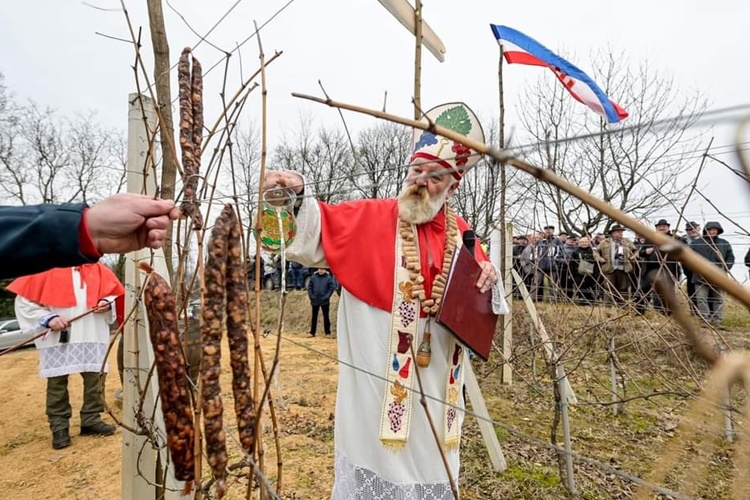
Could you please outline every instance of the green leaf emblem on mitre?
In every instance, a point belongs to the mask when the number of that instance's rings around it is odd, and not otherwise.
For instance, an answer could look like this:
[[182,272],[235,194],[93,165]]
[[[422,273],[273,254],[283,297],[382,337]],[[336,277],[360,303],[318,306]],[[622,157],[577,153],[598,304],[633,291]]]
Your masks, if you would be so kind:
[[459,105],[450,108],[442,112],[435,121],[436,125],[449,129],[465,136],[466,136],[472,131],[472,125],[470,117],[465,108]]

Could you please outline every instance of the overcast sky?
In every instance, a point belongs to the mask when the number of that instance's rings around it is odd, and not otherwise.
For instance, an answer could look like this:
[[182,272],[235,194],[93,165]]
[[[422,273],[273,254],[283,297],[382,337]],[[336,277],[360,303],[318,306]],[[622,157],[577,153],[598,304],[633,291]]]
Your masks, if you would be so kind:
[[[649,0],[612,3],[590,0],[505,2],[482,0],[424,0],[424,17],[448,48],[444,64],[424,51],[422,99],[425,108],[447,101],[464,100],[485,119],[497,115],[497,47],[488,23],[508,25],[567,55],[584,71],[590,71],[589,54],[599,49],[623,50],[634,64],[646,60],[658,71],[673,78],[677,87],[688,94],[699,90],[708,100],[710,109],[750,103],[750,70],[746,64],[749,41],[750,2],[726,0],[703,1]],[[340,117],[330,108],[302,102],[290,96],[292,91],[319,94],[318,79],[334,99],[376,108],[382,107],[384,90],[388,92],[388,111],[410,117],[413,86],[413,37],[375,0],[294,0],[260,32],[267,56],[280,49],[285,53],[268,69],[270,146],[296,127],[301,115],[312,117],[320,124],[340,126]],[[31,98],[64,114],[95,109],[102,125],[126,129],[127,95],[134,90],[132,45],[98,36],[94,32],[129,39],[119,0],[91,0],[92,5],[113,11],[100,11],[82,3],[60,0],[30,0],[23,2],[5,2],[0,20],[0,70],[17,98]],[[253,33],[253,19],[263,24],[290,0],[241,1],[207,39],[228,52]],[[750,229],[750,192],[721,167],[714,163],[704,175],[703,189],[720,209]],[[236,0],[173,0],[173,4],[197,32],[206,33],[226,12]],[[512,66],[504,71],[508,127],[513,128],[522,88],[541,76],[541,69]],[[194,46],[199,40],[165,2],[164,6],[172,60],[176,61],[183,46]],[[689,206],[687,216],[702,223],[709,219],[722,221],[741,261],[750,241],[733,235],[737,229],[705,202],[695,201]],[[229,90],[239,84],[239,59],[246,75],[258,68],[257,40],[251,39],[233,57],[233,70],[228,79]],[[215,115],[224,68],[222,64],[206,76],[207,122]],[[151,50],[144,0],[125,2],[136,28],[143,26],[144,55]],[[223,53],[203,42],[195,52],[207,69],[223,59]],[[734,129],[725,125],[710,132],[717,146],[731,145]],[[373,119],[347,114],[349,126],[356,129],[373,124]],[[261,93],[256,93],[247,119],[258,121]],[[736,163],[730,154],[719,154],[727,163]]]

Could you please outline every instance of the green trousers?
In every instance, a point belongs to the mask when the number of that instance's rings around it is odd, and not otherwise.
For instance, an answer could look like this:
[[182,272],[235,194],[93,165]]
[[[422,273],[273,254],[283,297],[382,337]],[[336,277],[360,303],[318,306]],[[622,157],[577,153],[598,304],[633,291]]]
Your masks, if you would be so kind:
[[[69,428],[69,420],[73,414],[69,400],[68,381],[68,375],[47,378],[46,407],[46,412],[52,432]],[[91,426],[101,421],[100,413],[104,411],[103,399],[99,391],[99,374],[94,372],[82,372],[82,376],[84,385],[83,402],[80,412],[81,426]]]

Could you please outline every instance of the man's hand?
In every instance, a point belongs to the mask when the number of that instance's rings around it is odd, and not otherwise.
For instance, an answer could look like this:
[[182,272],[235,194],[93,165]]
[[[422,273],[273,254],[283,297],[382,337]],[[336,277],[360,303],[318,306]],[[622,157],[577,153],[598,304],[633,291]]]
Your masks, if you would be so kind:
[[95,314],[96,313],[103,313],[111,310],[111,303],[105,299],[100,299],[97,305],[94,309]]
[[175,206],[173,201],[156,199],[145,195],[131,194],[118,194],[103,200],[88,210],[85,216],[90,234],[98,250],[102,253],[125,253],[147,247],[155,249],[162,247],[165,241],[167,230],[171,220],[176,220],[179,216],[179,210]]
[[497,281],[498,281],[498,277],[493,264],[488,261],[478,262],[482,270],[476,285],[480,289],[480,293],[484,293],[494,286]]
[[49,321],[48,326],[51,330],[56,331],[61,331],[67,328],[69,321],[61,317],[57,316]]
[[647,255],[651,255],[653,253],[654,249],[654,247],[648,247],[645,252]]
[[263,190],[266,191],[278,187],[287,187],[292,189],[297,194],[302,193],[304,186],[302,177],[296,173],[289,171],[267,171],[263,183]]

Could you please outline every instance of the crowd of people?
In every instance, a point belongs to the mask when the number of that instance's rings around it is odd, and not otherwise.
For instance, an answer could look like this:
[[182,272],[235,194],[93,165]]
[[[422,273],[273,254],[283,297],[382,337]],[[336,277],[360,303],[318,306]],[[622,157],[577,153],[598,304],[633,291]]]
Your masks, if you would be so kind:
[[[632,240],[624,236],[625,227],[614,224],[606,234],[575,236],[562,231],[555,235],[555,226],[546,226],[542,233],[513,237],[513,266],[522,278],[534,301],[546,300],[553,302],[563,300],[586,305],[597,303],[614,306],[632,306],[641,316],[649,307],[666,314],[672,313],[654,290],[654,281],[663,278],[676,289],[685,278],[685,290],[693,313],[719,328],[722,322],[724,299],[721,291],[711,286],[704,277],[691,271],[639,235]],[[654,226],[657,231],[678,239],[694,251],[727,273],[734,266],[735,258],[731,244],[719,236],[724,232],[719,222],[707,222],[702,230],[697,222],[688,222],[685,227],[685,235],[678,236],[672,232],[670,223],[665,219],[659,219]],[[520,290],[515,286],[514,294],[520,298]],[[745,258],[746,264],[750,263],[750,250]]]

